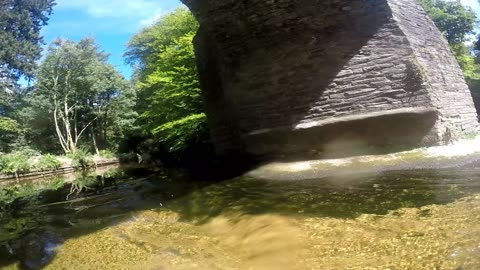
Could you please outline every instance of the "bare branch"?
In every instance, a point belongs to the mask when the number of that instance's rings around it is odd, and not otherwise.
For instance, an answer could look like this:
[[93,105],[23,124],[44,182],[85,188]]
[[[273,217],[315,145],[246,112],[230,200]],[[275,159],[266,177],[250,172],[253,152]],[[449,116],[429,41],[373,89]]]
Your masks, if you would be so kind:
[[82,134],[93,122],[97,120],[98,117],[96,117],[91,121],[82,129],[78,135],[78,136],[75,141],[78,142],[78,140]]

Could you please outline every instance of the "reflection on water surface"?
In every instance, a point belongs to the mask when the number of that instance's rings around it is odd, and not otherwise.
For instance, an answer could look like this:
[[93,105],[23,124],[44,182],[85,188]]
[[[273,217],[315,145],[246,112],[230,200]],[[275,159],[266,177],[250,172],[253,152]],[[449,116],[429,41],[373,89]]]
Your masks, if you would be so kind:
[[95,176],[55,191],[50,191],[36,198],[34,203],[16,202],[0,220],[0,267],[34,269],[45,267],[49,269],[346,269],[480,269],[480,170],[457,170],[453,171],[429,171],[395,172],[372,175],[355,175],[295,182],[257,180],[248,178],[238,178],[218,183],[192,182],[180,173],[167,172],[150,176],[139,177],[137,173],[123,173],[101,179]]

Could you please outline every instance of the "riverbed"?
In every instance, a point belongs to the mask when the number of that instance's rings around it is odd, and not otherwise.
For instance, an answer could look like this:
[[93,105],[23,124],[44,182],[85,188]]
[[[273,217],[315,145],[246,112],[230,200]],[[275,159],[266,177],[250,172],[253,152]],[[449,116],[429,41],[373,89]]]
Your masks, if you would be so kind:
[[192,181],[184,172],[165,170],[155,173],[139,170],[123,172],[90,183],[83,189],[73,194],[71,186],[48,192],[38,197],[34,203],[18,201],[0,221],[0,269],[261,269],[480,269],[480,169],[464,169],[399,171],[358,174],[345,174],[315,179],[291,181],[262,180],[249,177],[240,177],[220,182]]

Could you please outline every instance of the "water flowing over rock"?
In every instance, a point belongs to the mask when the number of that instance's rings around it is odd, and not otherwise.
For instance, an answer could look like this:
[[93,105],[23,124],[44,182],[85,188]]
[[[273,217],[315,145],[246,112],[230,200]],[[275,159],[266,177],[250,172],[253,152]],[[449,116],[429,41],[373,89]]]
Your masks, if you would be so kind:
[[356,149],[369,149],[373,146],[388,147],[403,145],[441,145],[477,132],[479,127],[471,95],[459,67],[446,41],[421,7],[413,0],[270,0],[183,0],[202,25],[194,41],[201,84],[205,97],[213,141],[219,154],[244,153],[261,156],[290,156]]

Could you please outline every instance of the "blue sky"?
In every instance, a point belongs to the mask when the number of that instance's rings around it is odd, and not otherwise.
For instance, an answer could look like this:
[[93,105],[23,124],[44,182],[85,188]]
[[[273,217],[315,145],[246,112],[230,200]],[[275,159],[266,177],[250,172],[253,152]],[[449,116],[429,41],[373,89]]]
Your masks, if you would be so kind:
[[50,18],[49,25],[44,27],[42,31],[45,41],[48,44],[58,37],[68,38],[77,41],[84,37],[89,36],[95,37],[98,43],[104,51],[111,54],[109,61],[112,64],[129,80],[131,73],[130,67],[124,64],[122,56],[126,44],[134,33],[138,32],[142,28],[151,24],[160,16],[168,12],[181,5],[180,0],[56,0],[57,4],[54,8],[54,13]]
[[478,1],[479,0],[461,0],[461,3],[464,5],[470,6],[473,10],[474,9],[477,14],[480,15],[479,12],[480,14],[480,5]]
[[[150,25],[160,16],[168,12],[181,5],[180,0],[57,0],[57,4],[54,8],[54,13],[50,18],[49,25],[42,29],[42,33],[47,44],[48,44],[58,37],[68,38],[77,41],[82,38],[88,36],[94,36],[103,50],[111,54],[109,61],[129,80],[132,71],[129,66],[125,65],[122,56],[126,44],[132,35],[144,27]],[[461,0],[462,3],[473,8],[480,19],[480,6],[478,0]]]

